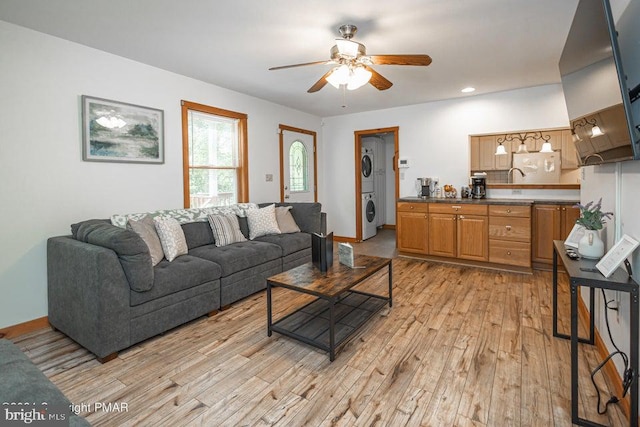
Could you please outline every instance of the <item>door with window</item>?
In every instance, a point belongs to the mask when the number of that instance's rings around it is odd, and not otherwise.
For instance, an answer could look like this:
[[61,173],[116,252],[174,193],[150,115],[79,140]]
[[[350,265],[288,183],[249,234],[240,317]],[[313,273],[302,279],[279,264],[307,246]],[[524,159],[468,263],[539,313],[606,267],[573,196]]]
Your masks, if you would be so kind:
[[313,202],[317,201],[316,170],[316,157],[315,153],[316,143],[316,133],[311,131],[280,125],[281,167],[281,198],[283,202]]

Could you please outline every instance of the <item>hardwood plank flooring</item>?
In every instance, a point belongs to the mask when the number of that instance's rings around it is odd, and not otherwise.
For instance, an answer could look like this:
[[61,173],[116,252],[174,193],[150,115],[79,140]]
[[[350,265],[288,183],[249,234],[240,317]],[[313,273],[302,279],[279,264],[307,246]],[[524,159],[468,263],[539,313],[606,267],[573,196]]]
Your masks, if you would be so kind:
[[[266,336],[266,295],[256,294],[211,317],[203,317],[124,351],[114,360],[101,366],[92,355],[58,332],[43,330],[12,339],[75,404],[89,405],[93,410],[82,412],[94,426],[150,425],[195,426],[353,426],[570,426],[570,342],[551,337],[551,273],[542,272],[526,275],[431,263],[407,258],[394,258],[394,307],[381,310],[338,352],[336,360],[331,364],[326,353],[279,335]],[[595,393],[588,377],[590,369],[600,361],[594,346],[580,345],[580,415],[609,426],[627,425],[623,414],[615,404],[604,417],[596,413]],[[273,290],[278,317],[304,301],[300,296],[282,289]],[[560,307],[561,328],[568,328],[568,289],[566,277],[561,275],[562,303]],[[96,403],[128,403],[128,411],[110,412],[94,409]],[[386,274],[375,275],[367,285],[384,289],[387,284]],[[375,255],[375,244],[356,246],[356,250]],[[598,383],[608,398],[608,382],[599,377]]]

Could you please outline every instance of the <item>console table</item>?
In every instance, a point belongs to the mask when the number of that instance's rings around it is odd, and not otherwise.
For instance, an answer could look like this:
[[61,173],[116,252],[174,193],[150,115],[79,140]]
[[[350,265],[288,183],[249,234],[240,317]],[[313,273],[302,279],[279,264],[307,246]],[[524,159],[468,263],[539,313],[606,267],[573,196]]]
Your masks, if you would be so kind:
[[[595,267],[597,261],[584,259],[572,260],[567,256],[563,241],[557,240],[554,243],[553,270],[553,336],[571,340],[571,401],[572,423],[580,426],[603,427],[603,425],[586,419],[580,418],[578,414],[578,341],[594,344],[594,289],[601,289],[618,291],[628,293],[630,297],[629,309],[630,313],[630,350],[629,361],[633,374],[633,380],[630,387],[630,410],[629,420],[630,426],[638,427],[638,333],[639,311],[639,286],[623,269],[619,268],[609,278],[605,278]],[[571,331],[569,335],[558,333],[557,326],[558,256],[562,261],[569,277],[571,300]],[[588,287],[590,294],[590,337],[586,339],[578,338],[578,301],[580,287]]]

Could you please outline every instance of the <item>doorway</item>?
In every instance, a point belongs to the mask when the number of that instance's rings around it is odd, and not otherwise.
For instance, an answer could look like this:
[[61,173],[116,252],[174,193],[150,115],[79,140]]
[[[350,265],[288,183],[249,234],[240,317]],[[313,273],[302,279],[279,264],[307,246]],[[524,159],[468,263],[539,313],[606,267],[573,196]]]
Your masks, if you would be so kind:
[[316,132],[292,127],[280,124],[279,129],[280,151],[280,196],[281,202],[317,202],[317,181]]
[[375,235],[375,231],[378,227],[395,228],[396,218],[395,205],[399,192],[399,182],[398,169],[396,163],[399,151],[399,127],[392,127],[368,130],[355,131],[355,179],[356,233],[355,240],[359,242]]

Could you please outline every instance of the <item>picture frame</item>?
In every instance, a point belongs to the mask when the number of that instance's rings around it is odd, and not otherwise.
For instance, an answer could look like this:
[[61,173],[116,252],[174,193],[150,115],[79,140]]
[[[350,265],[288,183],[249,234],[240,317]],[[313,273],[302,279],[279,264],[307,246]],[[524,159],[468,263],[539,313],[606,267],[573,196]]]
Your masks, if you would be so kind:
[[629,257],[639,244],[639,242],[625,234],[603,257],[596,265],[596,268],[607,278],[611,276],[621,263]]
[[583,226],[579,224],[575,224],[572,229],[564,243],[565,247],[570,247],[576,249],[578,249],[580,239],[585,235],[586,230]]
[[84,161],[135,163],[164,164],[164,110],[111,100],[82,95],[82,155]]

